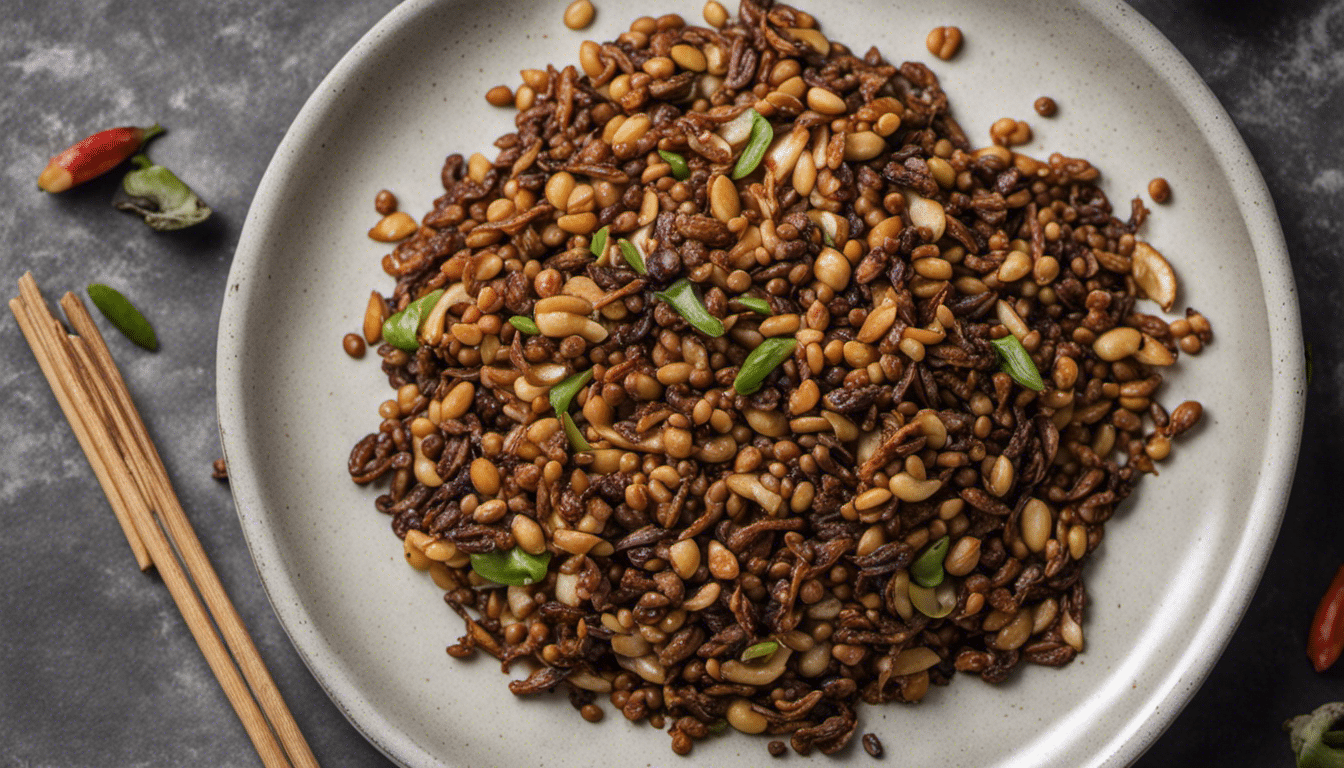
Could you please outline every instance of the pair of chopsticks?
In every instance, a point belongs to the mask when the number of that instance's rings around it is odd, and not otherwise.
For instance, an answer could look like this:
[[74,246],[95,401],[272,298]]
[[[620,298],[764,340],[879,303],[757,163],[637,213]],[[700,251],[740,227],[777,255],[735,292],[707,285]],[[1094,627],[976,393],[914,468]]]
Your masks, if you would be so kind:
[[79,297],[67,292],[59,302],[74,332],[70,334],[51,312],[30,272],[18,281],[21,295],[8,303],[113,510],[140,569],[156,568],[201,650],[267,768],[316,767],[316,761],[200,543],[173,489],[165,468],[100,332]]

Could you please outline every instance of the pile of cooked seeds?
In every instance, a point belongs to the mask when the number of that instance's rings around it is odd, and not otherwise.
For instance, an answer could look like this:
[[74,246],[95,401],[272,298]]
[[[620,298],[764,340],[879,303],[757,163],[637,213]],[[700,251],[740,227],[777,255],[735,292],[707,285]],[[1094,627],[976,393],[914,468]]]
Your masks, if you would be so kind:
[[711,2],[702,28],[674,16],[639,19],[613,43],[583,42],[579,67],[524,70],[515,131],[498,138],[496,158],[448,156],[434,209],[382,261],[396,289],[370,299],[364,331],[397,395],[380,406],[381,425],[353,448],[349,469],[355,483],[391,482],[378,500],[413,566],[428,571],[467,627],[452,656],[485,652],[500,659],[518,695],[563,688],[587,720],[601,719],[603,697],[629,719],[668,729],[677,754],[725,727],[786,737],[798,753],[839,751],[855,732],[857,703],[916,702],[959,670],[998,683],[1022,662],[1061,667],[1083,649],[1083,564],[1118,505],[1201,415],[1196,401],[1167,412],[1154,398],[1165,367],[1212,340],[1207,319],[1193,311],[1171,322],[1136,309],[1140,298],[1171,311],[1178,283],[1165,258],[1135,236],[1147,212],[1136,199],[1127,219],[1116,218],[1088,161],[1055,155],[1042,162],[998,144],[977,148],[954,120],[934,74],[921,63],[888,64],[874,48],[861,56],[822,35],[808,13],[744,0],[735,21]]

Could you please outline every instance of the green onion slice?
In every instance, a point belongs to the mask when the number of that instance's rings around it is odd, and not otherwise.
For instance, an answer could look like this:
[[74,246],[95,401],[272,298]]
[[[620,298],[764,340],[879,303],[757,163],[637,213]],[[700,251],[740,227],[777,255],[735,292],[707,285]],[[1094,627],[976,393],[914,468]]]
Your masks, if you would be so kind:
[[945,575],[943,563],[950,545],[950,536],[944,535],[924,550],[910,566],[910,578],[921,587],[930,588],[936,587],[943,582]]
[[690,170],[684,157],[677,153],[665,150],[658,150],[658,154],[671,166],[673,177],[678,180],[684,180],[688,178],[690,174]]
[[581,452],[592,450],[592,446],[588,442],[569,413],[566,412],[561,414],[561,419],[563,428],[573,450]]
[[746,662],[756,659],[773,655],[779,649],[780,645],[777,641],[765,641],[752,645],[745,649],[741,655],[740,660]]
[[551,388],[549,394],[550,403],[557,416],[568,413],[571,402],[578,392],[592,380],[594,372],[590,369],[583,372],[572,375]]
[[644,258],[637,246],[625,239],[620,239],[617,243],[623,257],[635,272],[641,275],[647,275],[647,270]]
[[751,133],[747,144],[738,159],[731,173],[731,178],[735,180],[740,179],[752,173],[758,167],[774,137],[773,130],[768,120],[753,109],[750,109],[751,119]]
[[388,318],[383,324],[383,336],[386,341],[396,347],[405,351],[413,351],[418,349],[419,343],[417,335],[424,317],[444,293],[443,289],[438,289],[408,304],[406,308]]
[[737,302],[760,314],[769,316],[773,314],[769,303],[764,299],[758,297],[747,295],[743,295],[736,298]]
[[609,226],[603,226],[593,234],[590,244],[590,250],[595,256],[600,258],[605,251],[607,246],[609,235]]
[[508,322],[519,331],[531,335],[539,335],[540,331],[537,325],[533,319],[525,316],[510,316]]
[[113,325],[134,343],[148,351],[156,351],[158,347],[156,335],[152,327],[136,307],[117,290],[102,284],[90,284],[86,290],[94,304]]
[[999,355],[1001,369],[1007,373],[1023,387],[1039,392],[1044,390],[1044,384],[1040,373],[1030,356],[1021,343],[1014,335],[1010,334],[1002,338],[990,340]]
[[734,388],[740,395],[751,395],[759,390],[764,380],[781,364],[790,357],[797,345],[797,340],[793,338],[775,337],[766,339],[752,351],[744,361],[734,381]]
[[676,281],[665,290],[654,294],[654,296],[667,302],[689,323],[699,331],[711,337],[720,337],[726,332],[722,322],[711,314],[700,299],[690,281],[684,278]]
[[522,586],[537,583],[545,578],[551,555],[548,551],[536,556],[528,553],[516,546],[506,552],[495,551],[470,555],[471,567],[478,575],[492,582],[503,585]]

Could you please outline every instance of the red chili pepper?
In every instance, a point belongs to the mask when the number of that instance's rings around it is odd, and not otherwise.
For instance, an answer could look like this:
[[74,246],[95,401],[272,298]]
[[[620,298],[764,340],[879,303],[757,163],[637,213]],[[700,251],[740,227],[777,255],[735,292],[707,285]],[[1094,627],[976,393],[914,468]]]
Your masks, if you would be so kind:
[[164,131],[160,125],[154,124],[148,128],[122,127],[105,130],[94,134],[80,141],[52,158],[39,177],[38,184],[41,189],[53,193],[61,192],[105,173],[138,151],[147,140]]
[[1340,567],[1317,608],[1308,638],[1307,653],[1315,669],[1319,672],[1326,670],[1339,658],[1344,648],[1344,566]]

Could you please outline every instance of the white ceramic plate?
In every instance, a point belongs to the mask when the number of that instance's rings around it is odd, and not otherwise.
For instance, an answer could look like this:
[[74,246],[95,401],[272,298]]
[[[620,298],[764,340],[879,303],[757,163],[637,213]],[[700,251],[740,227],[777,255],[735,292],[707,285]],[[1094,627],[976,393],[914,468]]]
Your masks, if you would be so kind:
[[[1106,173],[1105,189],[1119,211],[1158,174],[1172,180],[1174,202],[1156,209],[1144,234],[1172,259],[1183,282],[1181,301],[1204,311],[1215,323],[1216,342],[1197,358],[1185,357],[1164,388],[1165,403],[1197,398],[1205,404],[1205,423],[1118,514],[1086,576],[1093,600],[1085,626],[1088,650],[1063,670],[1027,666],[998,688],[962,675],[917,706],[863,707],[861,727],[884,739],[890,765],[1123,765],[1137,757],[1175,717],[1224,648],[1261,574],[1288,496],[1300,431],[1303,365],[1297,307],[1281,233],[1261,176],[1227,115],[1177,51],[1126,5],[1098,0],[964,0],[946,3],[829,1],[805,4],[829,35],[861,51],[876,44],[889,60],[930,60],[968,133],[984,141],[989,123],[1005,114],[1031,120],[1036,138],[1026,151],[1088,157]],[[255,196],[230,275],[218,347],[219,415],[239,515],[257,566],[280,619],[314,674],[353,723],[394,761],[413,766],[759,765],[766,762],[765,740],[737,735],[698,744],[690,762],[673,757],[665,734],[611,715],[599,726],[585,725],[562,698],[515,699],[493,661],[457,662],[443,652],[463,631],[426,575],[407,568],[387,518],[372,510],[374,491],[353,486],[344,467],[350,446],[377,425],[376,405],[389,394],[374,355],[358,363],[341,352],[341,336],[358,328],[369,289],[391,285],[378,266],[385,248],[367,239],[377,190],[393,188],[404,210],[420,215],[440,192],[439,168],[449,152],[491,151],[492,138],[512,129],[512,111],[487,107],[481,94],[496,83],[517,83],[519,68],[574,62],[581,39],[612,39],[639,15],[675,11],[698,23],[699,2],[604,2],[586,35],[561,25],[562,4],[414,0],[394,9],[343,58],[310,99],[282,142]],[[967,42],[953,63],[933,60],[923,46],[927,30],[946,23],[959,23]],[[1030,106],[1042,94],[1060,102],[1056,119],[1037,119]]]

